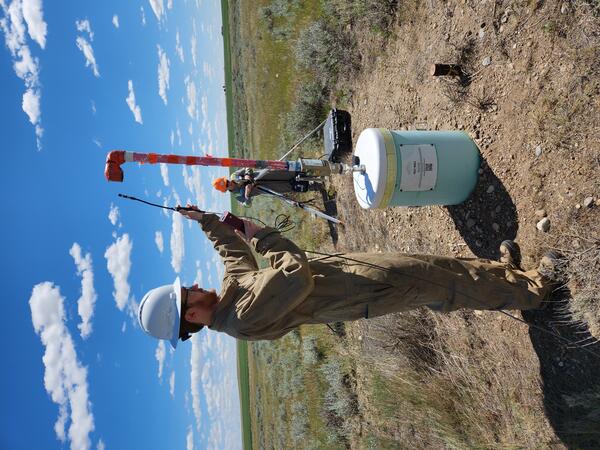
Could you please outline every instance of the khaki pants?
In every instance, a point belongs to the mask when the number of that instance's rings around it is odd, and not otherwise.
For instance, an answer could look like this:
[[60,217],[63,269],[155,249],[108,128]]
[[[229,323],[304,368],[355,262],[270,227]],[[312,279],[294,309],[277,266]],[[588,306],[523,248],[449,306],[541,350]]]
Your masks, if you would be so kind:
[[363,255],[351,255],[358,260],[366,260],[386,270],[374,267],[366,268],[362,263],[355,266],[351,262],[346,271],[365,276],[388,287],[379,292],[369,303],[368,311],[369,317],[425,306],[441,311],[451,311],[462,308],[485,310],[494,309],[517,309],[524,310],[538,308],[543,300],[550,292],[550,288],[537,271],[522,271],[498,262],[482,259],[467,259],[425,255]]

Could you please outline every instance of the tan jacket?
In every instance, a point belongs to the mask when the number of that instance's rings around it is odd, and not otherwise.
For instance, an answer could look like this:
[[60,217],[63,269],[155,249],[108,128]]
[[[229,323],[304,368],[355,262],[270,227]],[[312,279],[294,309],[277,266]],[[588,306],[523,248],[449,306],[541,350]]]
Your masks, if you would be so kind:
[[248,245],[213,214],[206,214],[200,221],[202,228],[225,263],[225,273],[221,292],[211,329],[224,332],[236,338],[248,340],[277,339],[301,324],[327,323],[373,317],[423,306],[438,310],[449,311],[465,307],[476,309],[528,309],[537,307],[548,290],[537,271],[524,272],[511,269],[500,263],[479,259],[463,259],[424,255],[384,254],[349,254],[309,261],[304,252],[274,229],[267,227],[258,232],[250,243],[256,252],[268,258],[270,267],[260,270]]

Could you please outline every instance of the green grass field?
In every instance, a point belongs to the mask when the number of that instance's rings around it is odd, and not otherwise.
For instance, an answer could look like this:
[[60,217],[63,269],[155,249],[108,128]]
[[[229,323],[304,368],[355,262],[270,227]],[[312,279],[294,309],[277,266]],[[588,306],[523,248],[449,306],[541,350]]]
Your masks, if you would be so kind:
[[320,10],[320,0],[312,0],[303,2],[301,7],[293,7],[297,2],[290,2],[289,18],[277,17],[278,27],[287,30],[288,36],[284,39],[273,39],[272,35],[266,31],[260,16],[260,8],[269,5],[269,1],[262,0],[254,2],[230,1],[230,20],[232,37],[231,54],[232,59],[233,107],[232,115],[235,123],[233,152],[237,155],[246,155],[264,159],[280,157],[290,145],[294,141],[302,136],[285,136],[285,115],[292,109],[295,99],[295,89],[303,74],[296,71],[292,49],[290,44],[297,35],[299,30]]
[[246,450],[252,450],[252,434],[250,408],[250,385],[249,376],[248,353],[248,342],[239,340],[237,342],[237,359],[238,377],[240,401],[242,432],[242,436],[243,448]]
[[[237,363],[241,418],[242,434],[242,443],[244,450],[252,450],[252,430],[251,425],[249,389],[248,342],[237,340]],[[225,77],[226,99],[228,142],[229,149],[234,148],[233,102],[232,91],[231,48],[231,42],[229,30],[229,6],[227,0],[221,1],[222,19],[222,28],[224,48],[224,57]]]
[[229,6],[227,0],[223,0],[221,3],[222,17],[222,30],[224,50],[224,63],[226,98],[227,121],[228,139],[228,146],[230,150],[235,146],[234,141],[233,108],[232,85],[231,44],[229,17]]

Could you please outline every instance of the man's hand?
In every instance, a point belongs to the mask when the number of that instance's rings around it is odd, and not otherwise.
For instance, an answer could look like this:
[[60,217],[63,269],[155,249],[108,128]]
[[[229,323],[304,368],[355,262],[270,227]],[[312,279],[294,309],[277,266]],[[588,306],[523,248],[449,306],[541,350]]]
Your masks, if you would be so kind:
[[245,187],[244,194],[247,199],[250,198],[252,191],[255,185],[255,183],[248,183]]
[[179,204],[177,207],[178,212],[186,217],[191,220],[193,220],[200,221],[204,214],[204,212],[200,210],[197,206],[189,204],[187,204],[184,210]]
[[243,233],[238,230],[235,230],[236,234],[237,234],[242,238],[248,241],[250,241],[258,231],[262,229],[262,228],[251,221],[246,219],[241,219],[244,223],[244,228],[245,232]]

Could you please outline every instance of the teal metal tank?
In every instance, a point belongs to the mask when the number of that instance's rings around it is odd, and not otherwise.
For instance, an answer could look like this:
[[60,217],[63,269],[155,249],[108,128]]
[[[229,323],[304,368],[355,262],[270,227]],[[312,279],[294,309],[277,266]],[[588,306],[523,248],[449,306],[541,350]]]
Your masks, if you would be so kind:
[[366,209],[399,206],[445,205],[454,205],[465,201],[473,191],[477,182],[480,163],[480,154],[476,145],[464,131],[392,131],[380,128],[368,128],[361,133],[356,144],[354,156],[358,157],[365,170],[353,173],[355,194],[360,206]]

